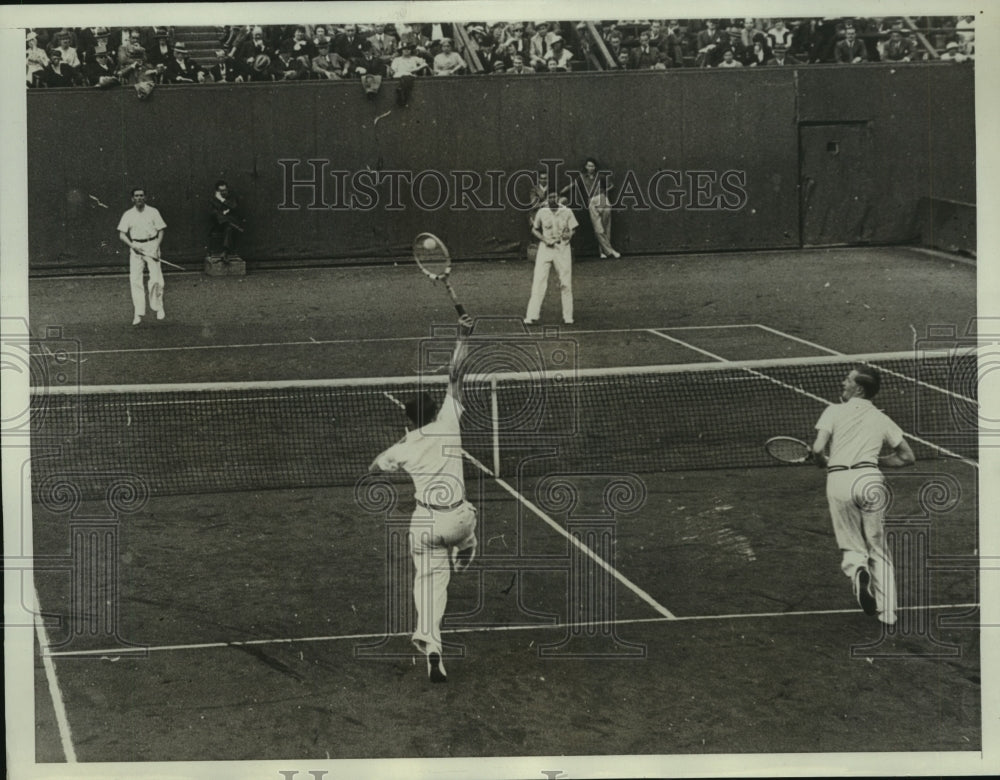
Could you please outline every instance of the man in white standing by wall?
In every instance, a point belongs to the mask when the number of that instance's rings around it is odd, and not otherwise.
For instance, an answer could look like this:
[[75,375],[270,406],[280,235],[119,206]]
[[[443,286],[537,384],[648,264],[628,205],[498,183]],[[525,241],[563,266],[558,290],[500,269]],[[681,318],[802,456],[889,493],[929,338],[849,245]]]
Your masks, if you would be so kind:
[[132,193],[133,207],[124,213],[117,227],[120,240],[130,248],[130,283],[134,312],[133,325],[139,325],[146,312],[146,294],[143,288],[143,270],[149,268],[149,306],[156,314],[157,320],[163,320],[165,316],[163,301],[164,279],[160,262],[160,246],[166,225],[157,208],[147,205],[144,187],[134,187]]

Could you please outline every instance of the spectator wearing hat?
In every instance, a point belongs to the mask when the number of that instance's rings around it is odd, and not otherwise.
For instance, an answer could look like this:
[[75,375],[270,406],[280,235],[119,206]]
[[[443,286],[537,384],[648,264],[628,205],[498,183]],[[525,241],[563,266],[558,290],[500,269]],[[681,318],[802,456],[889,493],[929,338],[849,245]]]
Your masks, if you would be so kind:
[[415,78],[427,72],[429,67],[426,61],[414,53],[414,47],[411,41],[402,38],[400,45],[400,53],[392,62],[389,69],[390,77],[400,80],[396,90],[397,103],[402,107],[407,105],[414,85]]
[[74,37],[71,31],[67,28],[64,28],[56,34],[57,47],[60,52],[63,65],[78,70],[81,66],[81,62],[77,50],[71,45],[73,41]]
[[[530,40],[525,34],[525,24],[522,22],[513,22],[502,29],[502,37],[499,38],[501,45],[505,48],[513,44],[518,52],[527,61],[530,55]],[[497,27],[494,27],[494,35],[496,36],[498,32]]]
[[529,39],[529,63],[538,70],[544,69],[548,52],[550,48],[553,35],[550,31],[548,22],[541,21],[535,24],[535,34]]
[[722,32],[714,19],[706,19],[705,24],[705,29],[699,31],[696,37],[696,46],[697,50],[696,65],[700,67],[712,67],[720,61],[722,49],[728,44],[728,34]]
[[882,61],[891,62],[907,62],[911,61],[912,50],[909,41],[904,38],[901,26],[890,30],[888,39],[882,47],[881,56]]
[[952,40],[947,43],[945,47],[945,51],[941,53],[940,58],[942,62],[954,62],[959,63],[974,59],[963,53],[959,42]]
[[49,63],[39,74],[39,83],[45,87],[68,87],[81,85],[83,81],[79,72],[62,62],[62,56],[60,48],[54,48],[48,53]]
[[188,55],[186,45],[183,41],[178,41],[173,48],[173,57],[165,65],[165,70],[163,78],[164,83],[172,84],[195,83],[203,83],[207,77],[203,67]]
[[868,58],[867,48],[863,41],[859,39],[855,28],[853,26],[845,28],[845,38],[837,43],[834,50],[834,61],[841,64],[855,64],[867,62]]
[[514,24],[511,29],[513,37],[509,38],[506,44],[504,52],[508,65],[508,71],[513,63],[513,56],[516,54],[520,56],[524,64],[530,67],[531,60],[530,43],[530,39],[524,35],[525,28],[518,23]]
[[225,49],[219,49],[215,51],[216,61],[206,72],[213,83],[242,83],[247,80],[247,65],[228,55]]
[[[498,43],[486,30],[483,25],[470,25],[467,29],[470,40],[469,50],[475,55],[485,71],[491,71],[495,60],[503,60],[503,50]],[[504,63],[504,70],[507,64]]]
[[280,47],[278,55],[272,59],[270,67],[275,81],[305,80],[312,76],[311,63],[307,66],[302,58],[294,56],[294,45],[291,39],[287,39]]
[[44,49],[39,46],[38,41],[38,34],[33,30],[29,30],[26,35],[26,84],[30,87],[34,87],[39,85],[38,79],[43,71],[49,64],[49,58]]
[[782,44],[776,44],[773,50],[773,57],[765,65],[777,67],[802,64],[799,60],[788,53],[788,47]]
[[373,54],[386,66],[394,59],[398,52],[398,42],[395,36],[387,32],[384,24],[375,24],[372,32],[367,39],[371,46]]
[[557,35],[552,38],[550,49],[546,52],[546,63],[549,70],[553,70],[547,63],[555,62],[555,70],[562,72],[567,72],[571,70],[571,62],[573,59],[573,54],[570,50],[565,48],[562,36]]
[[156,28],[154,34],[154,43],[147,53],[147,59],[149,63],[154,66],[159,65],[168,65],[174,58],[174,48],[169,39],[167,32],[164,28]]
[[[731,25],[727,32],[728,40],[721,50],[722,59],[725,59],[724,55],[726,51],[730,51],[733,55],[732,59],[737,62],[742,66],[747,54],[747,50],[742,41],[742,31],[738,25]],[[727,67],[738,67],[731,65],[727,65]]]
[[640,33],[639,40],[639,44],[632,49],[631,58],[630,69],[637,70],[644,70],[653,68],[660,60],[660,50],[650,44],[651,37],[649,30],[645,30]]
[[446,76],[462,74],[466,72],[466,65],[463,59],[453,48],[452,42],[450,38],[443,38],[441,41],[441,51],[434,57],[433,66],[433,72],[434,76]]
[[84,73],[87,83],[91,86],[103,88],[109,88],[119,84],[117,67],[111,57],[107,47],[103,41],[99,41],[96,46],[91,59],[84,67]]
[[312,61],[311,70],[315,78],[331,80],[339,80],[345,78],[349,75],[351,64],[348,60],[331,50],[331,41],[326,39],[319,39],[317,44],[319,53]]

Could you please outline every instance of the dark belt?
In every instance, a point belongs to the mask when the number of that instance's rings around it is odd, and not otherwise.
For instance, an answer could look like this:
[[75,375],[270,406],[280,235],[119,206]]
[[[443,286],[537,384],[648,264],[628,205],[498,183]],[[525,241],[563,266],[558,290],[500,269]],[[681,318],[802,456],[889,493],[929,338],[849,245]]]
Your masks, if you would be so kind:
[[463,498],[455,503],[448,505],[438,505],[425,503],[419,500],[415,500],[416,504],[427,509],[438,511],[450,511],[456,509],[466,502]]
[[155,235],[154,237],[143,239],[132,239],[133,242],[148,242],[156,239]]
[[869,462],[861,462],[851,466],[837,465],[831,466],[827,468],[827,473],[864,468],[878,468],[877,463]]

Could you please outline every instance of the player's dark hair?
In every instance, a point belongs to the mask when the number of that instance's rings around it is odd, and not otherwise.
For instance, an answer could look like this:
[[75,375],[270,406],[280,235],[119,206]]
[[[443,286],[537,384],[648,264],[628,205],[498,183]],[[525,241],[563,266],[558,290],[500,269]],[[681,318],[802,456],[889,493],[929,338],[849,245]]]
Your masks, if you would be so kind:
[[215,186],[216,191],[220,186],[227,186],[228,188],[228,182],[224,180],[221,179],[216,181]]
[[600,166],[596,158],[592,157],[588,157],[584,160],[584,164],[583,168],[585,168],[587,162],[593,163],[596,170],[600,170]]
[[417,428],[421,428],[434,420],[437,413],[437,405],[429,393],[425,392],[420,395],[413,398],[406,402],[405,407],[406,415]]
[[856,384],[864,390],[865,398],[870,399],[875,397],[879,391],[881,382],[879,370],[872,366],[864,364],[860,364],[853,367],[857,374],[855,380]]
[[130,193],[130,197],[134,197],[137,191],[142,191],[144,195],[146,193],[145,187],[141,186],[132,186]]

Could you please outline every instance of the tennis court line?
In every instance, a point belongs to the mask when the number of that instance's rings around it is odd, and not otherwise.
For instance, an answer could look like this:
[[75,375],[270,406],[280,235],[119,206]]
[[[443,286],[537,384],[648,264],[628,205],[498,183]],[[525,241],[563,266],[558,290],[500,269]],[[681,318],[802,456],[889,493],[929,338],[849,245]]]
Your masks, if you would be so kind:
[[[582,552],[665,618],[674,619],[673,613],[659,603],[648,593],[619,572],[616,568],[607,562],[581,541],[570,534],[546,513],[526,498],[493,471],[482,463],[463,448],[462,452],[467,460],[491,478],[527,508]],[[391,394],[385,391],[386,398],[398,405],[403,404]]]
[[[77,761],[65,705],[54,666],[51,660],[53,654],[47,653],[48,643],[47,633],[42,623],[40,611],[36,611],[34,618],[37,639],[39,644],[42,661],[54,710],[61,743],[67,763],[75,764]],[[33,587],[35,605],[40,604],[37,589]]]
[[463,449],[463,453],[468,460],[489,476],[528,509],[584,553],[642,600],[654,608],[659,614],[668,619],[677,619],[673,613],[654,599],[651,595],[622,574],[618,570],[595,553],[585,544],[569,533],[546,513],[525,497],[518,491],[470,454]]
[[[372,344],[419,341],[426,340],[431,337],[424,336],[364,338],[360,339],[315,339],[280,342],[270,342],[190,345],[83,350],[73,354],[86,355],[145,353],[159,352],[264,348],[268,347],[313,346],[349,344]],[[574,335],[647,332],[649,328],[632,328],[569,330],[559,327],[560,335]],[[728,325],[679,326],[663,328],[662,330],[702,330],[756,327],[752,324],[734,324]],[[488,334],[492,337],[500,337],[504,335],[523,336],[524,334],[516,333],[504,334]]]
[[[905,379],[916,384],[979,406],[977,400],[936,385],[928,383],[898,372],[878,366],[880,370],[890,375]],[[847,354],[824,346],[758,323],[754,326],[781,337],[795,341],[832,355],[841,356]]]
[[[978,462],[964,457],[940,445],[935,444],[914,434],[903,431],[903,435],[910,439],[964,463],[977,470],[979,466]],[[801,388],[793,386],[748,367],[743,367],[741,369],[784,388],[818,401],[827,406],[833,405],[830,401],[813,394]],[[724,364],[728,364],[732,362],[720,356],[650,328],[649,332],[710,357]],[[910,381],[917,381],[909,377],[899,375]]]
[[[829,406],[831,404],[828,400],[813,394],[801,388],[793,386],[748,367],[740,366],[746,372],[784,388],[808,397]],[[693,345],[655,330],[648,331],[664,339],[668,340],[712,358],[717,361],[723,364],[730,364],[732,361]]]
[[[716,615],[666,616],[593,621],[581,621],[538,624],[510,624],[491,626],[474,626],[442,629],[442,635],[536,631],[549,631],[571,629],[592,629],[596,626],[605,629],[609,626],[619,626],[662,623],[707,622],[711,621],[808,617],[857,614],[859,607],[850,608],[720,614]],[[304,637],[292,637],[137,647],[120,647],[104,649],[69,651],[57,651],[47,654],[48,658],[106,655],[109,660],[127,656],[144,655],[149,653],[271,645],[288,645],[320,642],[374,640],[389,638],[410,638],[412,631],[325,635]],[[899,607],[896,612],[911,611],[937,611],[949,609],[969,609],[981,607],[978,602]]]

